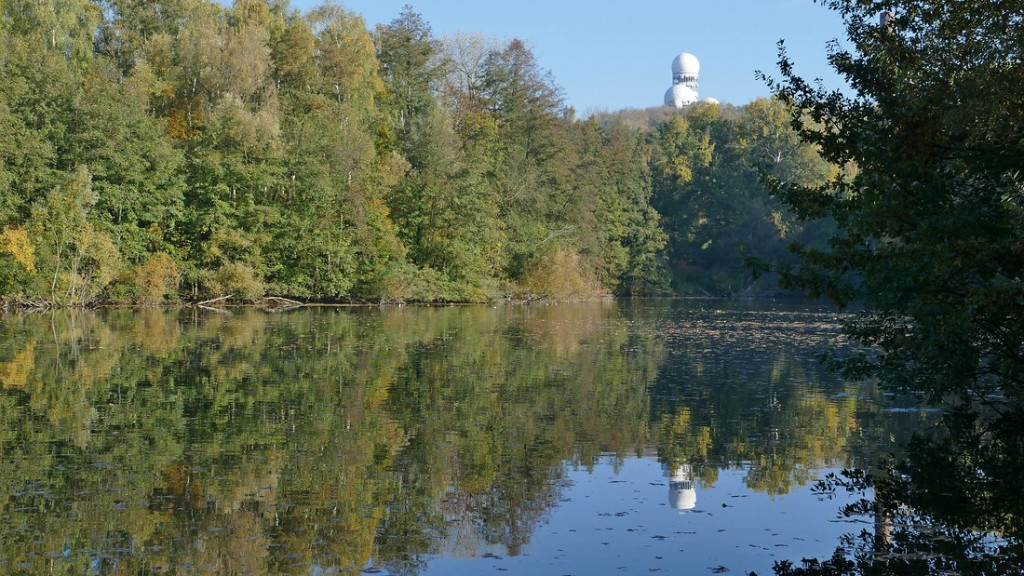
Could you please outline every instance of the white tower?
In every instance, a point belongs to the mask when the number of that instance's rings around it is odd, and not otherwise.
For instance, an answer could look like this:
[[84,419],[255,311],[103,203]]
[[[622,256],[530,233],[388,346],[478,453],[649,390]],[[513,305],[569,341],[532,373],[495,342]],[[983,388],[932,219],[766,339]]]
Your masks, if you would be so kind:
[[694,55],[684,52],[677,56],[672,63],[672,87],[666,92],[664,102],[666,106],[672,106],[679,108],[696,103],[698,99],[698,80],[700,65],[698,60]]

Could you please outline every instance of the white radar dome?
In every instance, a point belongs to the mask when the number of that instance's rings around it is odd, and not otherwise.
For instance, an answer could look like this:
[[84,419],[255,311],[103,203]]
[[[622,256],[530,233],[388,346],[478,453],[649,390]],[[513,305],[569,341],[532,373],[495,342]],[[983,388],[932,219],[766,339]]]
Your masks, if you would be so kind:
[[698,100],[697,92],[683,84],[675,84],[666,92],[664,102],[665,106],[671,106],[678,108],[693,104]]
[[685,52],[678,55],[672,62],[672,72],[674,76],[681,75],[691,76],[689,75],[699,75],[700,65],[698,59],[692,54]]

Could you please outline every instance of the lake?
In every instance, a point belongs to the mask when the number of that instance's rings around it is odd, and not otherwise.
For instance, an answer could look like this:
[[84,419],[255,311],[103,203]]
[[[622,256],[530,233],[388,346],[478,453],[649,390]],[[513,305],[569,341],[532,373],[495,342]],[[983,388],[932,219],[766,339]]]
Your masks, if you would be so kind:
[[239,308],[221,313],[196,309],[69,311],[3,315],[0,327],[0,573],[115,574],[506,574],[770,573],[775,560],[830,556],[842,535],[866,526],[836,515],[847,496],[813,490],[816,479],[848,467],[871,468],[880,455],[894,452],[933,416],[864,384],[844,382],[823,368],[818,358],[838,336],[838,314],[830,308],[767,302],[695,300],[643,300],[521,306],[307,308],[281,313]]

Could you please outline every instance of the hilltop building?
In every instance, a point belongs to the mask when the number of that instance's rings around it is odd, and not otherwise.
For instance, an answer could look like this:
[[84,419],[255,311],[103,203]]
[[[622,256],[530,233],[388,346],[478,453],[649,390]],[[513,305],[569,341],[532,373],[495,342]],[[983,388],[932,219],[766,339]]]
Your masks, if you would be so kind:
[[672,87],[666,92],[664,102],[666,106],[672,106],[679,108],[695,103],[698,99],[697,89],[700,66],[698,59],[692,54],[684,52],[675,57],[672,63]]
[[[698,101],[698,80],[700,69],[700,64],[697,58],[692,54],[684,52],[674,58],[672,65],[672,86],[666,93],[664,99],[664,105],[680,108],[694,104]],[[706,102],[718,104],[718,101],[712,98],[705,98]]]

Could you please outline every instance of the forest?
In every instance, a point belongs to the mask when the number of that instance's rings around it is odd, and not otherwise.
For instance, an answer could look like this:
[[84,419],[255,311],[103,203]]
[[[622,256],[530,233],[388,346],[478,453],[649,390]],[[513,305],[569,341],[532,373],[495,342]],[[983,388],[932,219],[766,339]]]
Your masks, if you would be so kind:
[[828,222],[802,222],[765,190],[765,178],[813,187],[838,173],[791,127],[791,108],[780,99],[760,99],[742,106],[698,104],[686,109],[628,110],[579,118],[525,43],[466,33],[435,38],[428,23],[408,5],[393,21],[370,30],[358,14],[330,2],[303,14],[283,0],[236,0],[230,7],[208,0],[0,0],[0,304],[37,306],[154,305],[219,298],[248,303],[269,295],[316,302],[470,302],[672,294],[733,295],[777,290],[771,278],[757,280],[743,261],[784,261],[790,242],[811,243],[829,234]]

